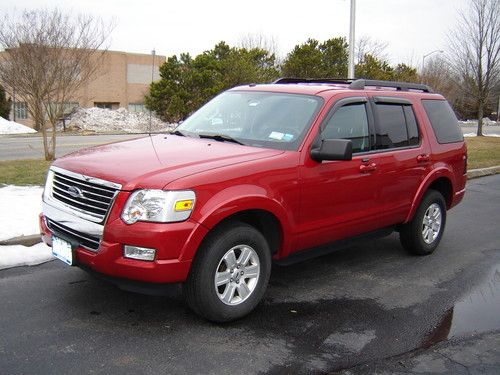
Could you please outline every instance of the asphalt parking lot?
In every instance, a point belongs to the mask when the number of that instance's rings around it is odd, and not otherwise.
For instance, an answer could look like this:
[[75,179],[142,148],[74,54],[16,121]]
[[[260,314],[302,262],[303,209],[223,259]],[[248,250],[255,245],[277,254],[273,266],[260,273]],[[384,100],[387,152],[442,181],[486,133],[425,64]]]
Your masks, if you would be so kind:
[[[122,291],[75,268],[55,261],[34,267],[23,267],[0,271],[0,370],[4,374],[72,373],[131,374],[297,374],[330,373],[343,370],[347,373],[373,373],[375,368],[385,368],[388,372],[419,372],[418,368],[402,367],[393,357],[456,341],[460,351],[460,339],[500,332],[500,178],[496,175],[470,181],[464,202],[449,212],[446,232],[438,252],[428,257],[409,256],[404,252],[396,235],[287,267],[273,267],[269,289],[263,301],[254,313],[239,321],[224,325],[211,324],[191,313],[174,287],[170,297],[152,297]],[[497,347],[487,364],[479,363],[484,373],[494,373],[500,366],[500,351]],[[457,373],[456,368],[465,369],[454,363],[443,362],[442,372]]]

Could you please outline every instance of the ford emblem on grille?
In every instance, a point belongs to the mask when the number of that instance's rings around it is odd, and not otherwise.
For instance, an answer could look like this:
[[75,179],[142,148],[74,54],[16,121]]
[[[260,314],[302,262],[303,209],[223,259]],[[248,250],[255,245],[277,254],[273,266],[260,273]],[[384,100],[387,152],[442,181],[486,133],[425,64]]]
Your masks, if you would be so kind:
[[68,194],[72,196],[72,197],[79,198],[83,197],[83,195],[82,191],[78,188],[74,186],[70,186],[67,190]]

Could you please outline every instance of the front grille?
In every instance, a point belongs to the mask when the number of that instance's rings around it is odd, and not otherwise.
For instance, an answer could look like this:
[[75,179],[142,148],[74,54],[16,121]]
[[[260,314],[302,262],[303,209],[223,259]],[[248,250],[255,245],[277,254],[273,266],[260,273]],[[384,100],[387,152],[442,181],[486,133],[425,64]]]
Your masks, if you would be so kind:
[[118,191],[118,189],[82,179],[55,171],[52,186],[52,197],[75,210],[91,216],[102,222],[105,218],[115,196]]
[[47,225],[50,230],[57,236],[59,234],[63,237],[74,242],[78,243],[78,245],[95,252],[98,250],[100,243],[100,237],[95,236],[83,233],[47,218]]

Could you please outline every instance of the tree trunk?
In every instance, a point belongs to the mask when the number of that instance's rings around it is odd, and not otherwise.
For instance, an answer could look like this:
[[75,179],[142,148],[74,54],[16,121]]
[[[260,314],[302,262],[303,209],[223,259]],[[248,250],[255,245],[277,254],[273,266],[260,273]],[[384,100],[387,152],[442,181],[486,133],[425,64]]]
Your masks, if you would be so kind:
[[55,160],[56,141],[56,128],[55,124],[51,124],[52,130],[50,146],[50,151],[49,149],[50,155],[50,159],[47,160]]
[[477,136],[483,136],[482,129],[483,122],[484,108],[484,104],[482,100],[480,100],[478,104],[478,119]]

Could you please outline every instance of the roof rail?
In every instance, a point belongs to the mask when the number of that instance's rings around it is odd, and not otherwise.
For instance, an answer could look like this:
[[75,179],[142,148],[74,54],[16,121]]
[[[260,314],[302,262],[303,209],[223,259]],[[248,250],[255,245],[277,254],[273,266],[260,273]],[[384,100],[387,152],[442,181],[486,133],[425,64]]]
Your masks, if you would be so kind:
[[273,84],[288,84],[309,83],[344,84],[348,85],[349,89],[358,90],[363,90],[366,86],[390,88],[394,88],[399,91],[417,90],[428,93],[433,93],[434,91],[428,86],[424,84],[420,84],[404,82],[386,81],[382,80],[360,79],[327,78],[300,78],[287,77],[283,78],[280,78],[273,82]]
[[335,78],[300,78],[287,77],[283,78],[280,78],[273,82],[271,83],[276,84],[282,84],[303,83],[324,83],[351,84],[351,83],[356,80],[351,79]]
[[396,88],[396,90],[401,91],[417,90],[428,93],[433,93],[433,90],[428,86],[424,84],[409,83],[405,82],[401,82],[378,80],[362,79],[358,79],[349,84],[349,88],[352,89],[363,90],[367,86],[381,87],[390,88]]

